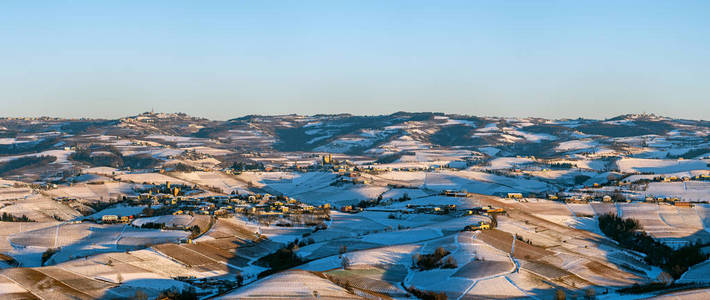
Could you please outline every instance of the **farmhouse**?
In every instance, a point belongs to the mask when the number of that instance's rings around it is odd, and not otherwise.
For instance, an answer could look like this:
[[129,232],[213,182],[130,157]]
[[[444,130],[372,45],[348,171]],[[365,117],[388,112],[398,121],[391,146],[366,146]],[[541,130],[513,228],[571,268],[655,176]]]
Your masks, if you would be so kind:
[[117,222],[119,219],[117,215],[105,215],[103,216],[102,217],[102,222],[105,223]]
[[521,193],[507,193],[507,198],[516,199],[521,199],[523,198],[523,194]]
[[469,193],[462,191],[458,191],[446,190],[442,193],[445,195],[451,197],[468,197],[469,195]]
[[464,229],[465,231],[469,231],[486,230],[491,228],[489,223],[487,223],[482,221],[477,224],[473,225],[467,225]]
[[482,207],[481,210],[487,213],[503,213],[506,211],[502,208],[495,208],[491,206],[486,206],[488,207]]

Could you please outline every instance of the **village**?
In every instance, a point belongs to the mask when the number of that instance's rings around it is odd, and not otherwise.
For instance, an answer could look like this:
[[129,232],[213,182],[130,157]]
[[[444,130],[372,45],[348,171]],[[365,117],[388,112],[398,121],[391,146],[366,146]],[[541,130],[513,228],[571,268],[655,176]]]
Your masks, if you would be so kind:
[[[385,299],[440,292],[451,298],[486,297],[491,289],[508,297],[551,298],[560,292],[577,297],[594,292],[599,298],[620,296],[635,285],[652,286],[661,278],[682,286],[702,286],[706,264],[695,262],[710,245],[708,233],[710,172],[705,154],[686,158],[667,158],[675,142],[655,146],[648,136],[625,138],[623,147],[614,137],[575,137],[579,133],[553,135],[527,132],[550,121],[515,119],[483,119],[478,123],[456,116],[433,115],[424,121],[402,121],[395,129],[387,117],[376,131],[356,126],[352,134],[325,136],[357,121],[335,117],[256,117],[225,123],[174,114],[146,113],[117,122],[94,134],[44,133],[7,139],[16,146],[0,146],[0,152],[17,153],[0,159],[0,170],[14,168],[0,177],[0,204],[7,243],[0,246],[9,266],[0,275],[20,282],[12,287],[55,297],[57,292],[21,283],[21,275],[49,276],[61,271],[64,277],[102,287],[95,292],[73,287],[67,293],[133,297],[137,289],[151,296],[194,289],[197,298],[249,298],[253,295],[290,295],[288,282],[308,282],[325,286],[318,291],[345,299],[365,293]],[[453,146],[435,136],[423,137],[426,128],[448,131],[452,125],[462,127],[477,137],[498,136],[502,140],[476,146]],[[646,238],[615,241],[624,232],[609,231],[615,223],[633,219]],[[690,250],[693,263],[664,263],[651,251],[667,252],[672,257]],[[278,142],[280,130],[300,130],[308,138]],[[13,122],[45,122],[49,132],[63,120],[12,120],[0,124],[13,129]],[[691,136],[676,145],[685,148],[690,142],[705,143]],[[220,131],[198,134],[200,126]],[[160,288],[144,284],[152,280],[161,280]],[[448,285],[430,285],[431,276]],[[292,124],[266,130],[267,125]],[[517,143],[504,142],[516,134]]]

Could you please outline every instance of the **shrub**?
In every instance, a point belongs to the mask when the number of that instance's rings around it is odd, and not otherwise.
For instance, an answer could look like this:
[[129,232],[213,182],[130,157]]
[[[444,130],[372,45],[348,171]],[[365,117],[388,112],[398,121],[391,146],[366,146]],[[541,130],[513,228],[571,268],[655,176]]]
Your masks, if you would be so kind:
[[51,257],[52,256],[60,250],[57,248],[49,248],[42,254],[41,259],[41,265],[44,265]]
[[20,217],[16,217],[13,215],[6,212],[3,212],[2,216],[0,216],[0,221],[9,222],[35,222],[35,221],[30,219],[25,215],[24,214]]
[[564,291],[560,289],[557,289],[555,293],[555,300],[564,300],[566,299],[566,295]]
[[446,300],[447,298],[446,294],[442,292],[436,293],[438,292],[420,290],[412,286],[413,287],[406,288],[406,290],[416,297],[421,299],[428,300]]
[[298,246],[292,243],[285,247],[280,249],[275,252],[265,256],[259,259],[257,263],[261,265],[267,266],[271,269],[261,273],[259,276],[260,277],[272,274],[278,271],[281,271],[299,265],[303,263],[302,259],[295,253],[293,248]]
[[587,181],[587,180],[591,178],[590,176],[582,175],[578,175],[574,177],[574,181],[575,185],[580,185]]
[[200,235],[201,231],[200,227],[197,225],[195,225],[190,228],[191,233],[190,238],[193,239]]
[[[430,270],[436,268],[442,267],[442,263],[441,261],[443,257],[447,256],[450,252],[446,250],[442,247],[438,247],[432,254],[427,254],[417,255],[413,256],[413,266],[417,268],[421,271],[426,270]],[[452,260],[453,264],[455,264],[455,260]]]
[[182,300],[194,300],[198,299],[196,291],[194,287],[190,287],[190,288],[179,290],[176,288],[172,288],[168,290],[165,290],[160,293],[156,299]]
[[350,259],[346,256],[342,256],[341,261],[341,265],[343,269],[349,269],[351,265],[351,263]]
[[442,266],[441,268],[445,269],[449,268],[454,269],[458,267],[456,260],[453,257],[449,256],[445,261]]

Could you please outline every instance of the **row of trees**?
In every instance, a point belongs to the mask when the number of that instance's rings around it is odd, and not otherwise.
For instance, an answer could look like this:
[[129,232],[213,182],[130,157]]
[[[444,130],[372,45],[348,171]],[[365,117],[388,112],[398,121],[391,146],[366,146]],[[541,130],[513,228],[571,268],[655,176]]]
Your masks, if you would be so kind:
[[[117,168],[125,167],[126,166],[135,169],[151,168],[157,165],[161,161],[151,156],[139,154],[135,155],[124,156],[117,148],[109,145],[90,145],[83,147],[77,147],[76,151],[68,157],[73,160],[85,162],[95,166],[107,166]],[[96,152],[107,152],[99,155],[92,155]]]
[[56,157],[52,156],[26,156],[14,159],[1,163],[0,164],[0,175],[4,175],[11,172],[21,168],[30,167],[34,167],[50,163],[56,161]]
[[387,200],[383,200],[383,198],[382,194],[377,197],[376,199],[370,200],[362,200],[355,205],[355,207],[357,207],[364,208],[377,206],[383,203],[402,202],[407,201],[413,199],[407,194],[409,193],[403,193],[403,195],[398,198],[391,198]]
[[271,268],[259,274],[258,277],[261,278],[292,267],[298,266],[304,262],[295,252],[298,248],[298,239],[296,241],[289,243],[286,247],[282,248],[271,254],[264,256],[257,261],[257,264]]
[[24,213],[21,217],[17,217],[11,214],[6,213],[8,212],[3,212],[1,216],[0,217],[0,221],[7,222],[34,222],[34,220],[29,219]]
[[59,138],[55,137],[50,138],[46,138],[41,140],[28,142],[18,143],[12,143],[8,144],[0,145],[0,155],[15,155],[27,153],[36,153],[44,151],[52,148],[55,144],[59,142]]
[[251,163],[253,162],[243,162],[239,161],[241,162],[234,162],[231,167],[232,170],[236,172],[247,171],[259,170],[263,170],[265,169],[265,165],[261,162]]
[[49,248],[44,252],[42,253],[41,260],[41,265],[44,266],[47,261],[56,253],[61,249],[57,248]]

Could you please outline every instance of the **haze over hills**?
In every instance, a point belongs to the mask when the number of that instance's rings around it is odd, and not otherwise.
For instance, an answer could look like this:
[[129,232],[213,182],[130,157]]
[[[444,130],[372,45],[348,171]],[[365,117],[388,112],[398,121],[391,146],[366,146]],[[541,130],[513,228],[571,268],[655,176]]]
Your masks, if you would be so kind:
[[701,298],[707,295],[710,242],[710,121],[666,118],[654,115],[622,115],[605,120],[479,117],[453,114],[400,112],[380,116],[334,115],[247,116],[221,121],[193,117],[183,113],[148,113],[117,119],[1,118],[0,128],[0,298],[33,299],[100,299],[182,297],[189,299],[340,298],[514,298],[595,297],[604,299],[658,297]]

